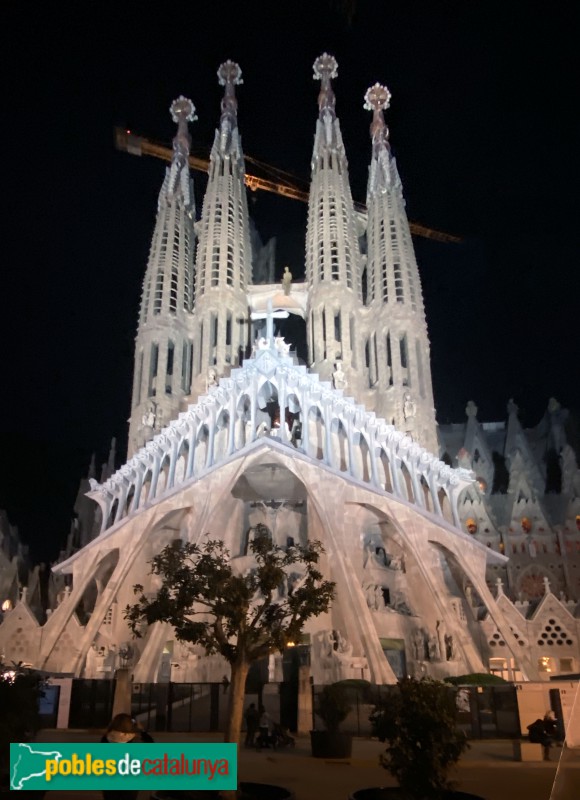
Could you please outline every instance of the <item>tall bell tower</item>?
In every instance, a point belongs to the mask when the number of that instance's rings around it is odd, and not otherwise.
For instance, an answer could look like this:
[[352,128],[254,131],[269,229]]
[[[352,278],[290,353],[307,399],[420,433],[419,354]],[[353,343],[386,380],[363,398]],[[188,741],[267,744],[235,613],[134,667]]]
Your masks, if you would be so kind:
[[420,278],[406,213],[401,180],[389,143],[389,133],[384,118],[384,110],[389,106],[391,95],[386,87],[376,84],[365,93],[365,107],[373,113],[371,128],[372,151],[367,190],[368,223],[367,230],[367,254],[368,300],[362,332],[369,379],[369,407],[399,430],[406,432],[432,453],[438,454],[438,447],[430,365],[430,351]]
[[167,169],[158,200],[158,210],[143,287],[135,351],[135,361],[128,447],[129,457],[179,414],[181,399],[190,393],[192,342],[189,331],[193,308],[195,203],[188,161],[191,141],[188,130],[188,123],[196,119],[194,105],[190,100],[181,96],[171,104],[170,113],[178,128],[173,144],[173,156],[171,164]]
[[337,76],[337,62],[333,56],[325,53],[314,61],[314,78],[322,83],[317,104],[319,108],[311,166],[312,170],[308,212],[308,224],[306,242],[306,277],[308,288],[307,324],[309,361],[311,367],[325,379],[330,380],[338,362],[352,391],[358,384],[358,369],[362,355],[359,345],[358,312],[361,303],[360,254],[357,226],[348,174],[348,165],[339,122],[335,110],[336,99],[330,81]]

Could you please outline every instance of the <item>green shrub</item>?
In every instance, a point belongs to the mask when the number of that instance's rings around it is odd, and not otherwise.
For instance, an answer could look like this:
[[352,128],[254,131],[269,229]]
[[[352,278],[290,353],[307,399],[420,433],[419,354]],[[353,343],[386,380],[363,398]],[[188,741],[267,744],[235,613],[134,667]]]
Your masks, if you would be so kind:
[[487,685],[508,684],[509,682],[499,676],[488,673],[474,673],[461,676],[444,678],[445,682],[456,686],[467,685],[479,686],[482,685]]
[[381,765],[395,777],[401,788],[409,797],[424,800],[440,797],[451,785],[447,778],[449,768],[457,762],[468,745],[465,735],[456,726],[457,714],[454,689],[444,683],[426,678],[419,680],[407,678],[399,682],[398,689],[378,704],[370,718],[375,736],[382,742],[387,742],[387,748],[380,758]]
[[10,666],[0,663],[0,772],[7,771],[9,758],[9,743],[14,742],[24,742],[32,739],[40,726],[39,705],[39,700],[42,695],[43,680],[41,676],[18,665]]
[[322,691],[317,695],[315,703],[315,712],[322,720],[326,728],[330,732],[334,732],[338,731],[340,725],[346,718],[352,709],[352,707],[349,697],[348,688],[339,683],[334,683],[323,687]]

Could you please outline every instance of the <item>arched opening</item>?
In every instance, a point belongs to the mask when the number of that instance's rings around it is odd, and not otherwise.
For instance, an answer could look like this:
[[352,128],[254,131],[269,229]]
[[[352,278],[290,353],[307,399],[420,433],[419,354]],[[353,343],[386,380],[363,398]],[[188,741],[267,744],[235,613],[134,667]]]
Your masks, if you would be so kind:
[[198,474],[205,469],[207,459],[209,442],[209,430],[208,425],[205,423],[199,427],[196,437],[196,444],[194,460],[194,474]]
[[107,553],[101,561],[93,577],[88,583],[83,592],[76,606],[74,611],[81,625],[85,627],[91,617],[98,600],[103,591],[106,587],[117,565],[119,558],[119,551],[116,547],[115,549]]
[[334,418],[331,423],[331,465],[335,468],[343,472],[348,471],[349,467],[348,440],[347,433],[342,421],[338,418]]
[[427,481],[425,477],[421,476],[420,482],[423,495],[425,509],[431,512],[433,511],[433,504],[431,495],[431,491]]
[[296,394],[291,392],[287,397],[286,420],[290,434],[290,441],[294,446],[299,447],[302,440],[302,411],[299,399]]
[[400,468],[400,472],[402,480],[400,482],[404,492],[406,495],[406,499],[410,502],[415,502],[415,498],[413,489],[412,480],[409,470],[405,463],[401,460]]
[[230,415],[226,409],[222,409],[216,421],[216,426],[214,440],[214,462],[227,455],[227,453],[230,423]]
[[319,407],[315,405],[310,407],[308,414],[308,455],[319,460],[324,460],[324,444],[325,428],[323,416]]
[[111,527],[115,522],[116,517],[119,505],[119,501],[118,498],[115,498],[111,506],[107,523],[107,528]]
[[236,420],[237,428],[235,438],[235,445],[236,449],[241,449],[251,438],[248,428],[251,416],[251,401],[249,395],[245,393],[239,397],[236,407]]
[[152,473],[150,469],[148,469],[143,480],[140,494],[139,503],[138,507],[141,508],[148,502],[151,485],[152,477]]
[[439,503],[441,510],[443,516],[446,521],[453,524],[453,516],[450,502],[447,493],[442,486],[438,491],[438,495]]
[[189,443],[186,437],[184,438],[180,446],[178,453],[175,471],[174,481],[174,485],[180,485],[185,479],[189,453]]
[[263,412],[267,413],[270,419],[270,428],[279,428],[281,424],[281,414],[279,406],[278,395],[276,386],[269,381],[265,381],[259,389],[257,399],[259,409]]
[[366,482],[370,482],[372,471],[370,461],[370,451],[367,440],[363,433],[356,430],[353,434],[353,469],[356,477]]
[[379,481],[383,489],[388,492],[392,493],[393,489],[391,473],[391,466],[389,458],[383,447],[378,450],[378,458],[377,460],[379,468]]
[[125,505],[125,510],[123,516],[128,516],[131,512],[133,503],[135,496],[135,485],[132,483],[127,494]]
[[168,486],[169,473],[170,469],[170,458],[169,454],[166,454],[161,462],[156,491],[156,498],[162,495]]

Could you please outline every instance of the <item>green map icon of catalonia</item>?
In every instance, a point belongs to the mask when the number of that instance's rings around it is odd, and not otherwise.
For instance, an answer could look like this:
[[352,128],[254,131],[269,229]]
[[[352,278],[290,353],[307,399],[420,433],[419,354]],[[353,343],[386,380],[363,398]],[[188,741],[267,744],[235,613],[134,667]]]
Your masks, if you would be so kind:
[[15,790],[26,790],[30,788],[38,788],[37,779],[45,781],[46,769],[46,760],[51,759],[57,761],[63,757],[62,753],[58,751],[49,751],[36,749],[26,743],[11,744],[11,760],[10,789]]

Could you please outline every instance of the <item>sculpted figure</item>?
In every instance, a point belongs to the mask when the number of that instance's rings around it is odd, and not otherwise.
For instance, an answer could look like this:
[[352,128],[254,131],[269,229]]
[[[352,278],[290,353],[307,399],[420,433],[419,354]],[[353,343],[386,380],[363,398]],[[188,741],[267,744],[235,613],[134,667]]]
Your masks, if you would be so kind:
[[275,336],[275,347],[277,351],[280,355],[288,355],[290,348],[290,344],[287,344],[282,336]]
[[322,655],[328,658],[332,658],[334,653],[334,647],[335,643],[333,634],[331,630],[327,630],[323,632],[322,645]]
[[416,413],[416,405],[412,399],[410,393],[405,393],[404,398],[403,412],[406,421],[415,417]]
[[375,586],[374,593],[375,591],[375,607],[378,611],[385,608],[385,596],[384,598],[383,590],[381,586]]
[[284,266],[284,273],[282,278],[282,282],[283,290],[285,295],[289,295],[291,291],[292,278],[292,274],[290,271],[288,266]]
[[145,413],[142,418],[142,425],[146,427],[155,428],[156,417],[155,412],[153,406],[150,406]]
[[[368,584],[365,590],[365,593],[368,607],[373,610],[378,610],[379,606],[378,604],[378,600],[376,591],[377,587],[372,584]],[[382,600],[382,594],[381,597]]]
[[391,556],[389,563],[389,568],[398,571],[404,571],[403,556]]
[[437,634],[429,635],[428,646],[429,660],[436,661],[440,659],[440,652],[438,639]]
[[210,368],[207,373],[206,386],[206,390],[209,390],[210,387],[218,385],[217,374],[216,369]]
[[348,382],[345,374],[342,368],[342,364],[339,360],[335,364],[335,370],[333,373],[333,385],[335,389],[341,390],[345,390],[348,386]]
[[425,658],[425,641],[423,631],[416,629],[413,635],[413,642],[415,653],[415,657],[417,661],[423,661]]
[[337,630],[334,637],[335,641],[335,652],[339,658],[349,658],[352,654],[352,646],[344,636]]
[[445,643],[446,661],[453,661],[455,657],[455,651],[453,639],[453,635],[445,635]]

